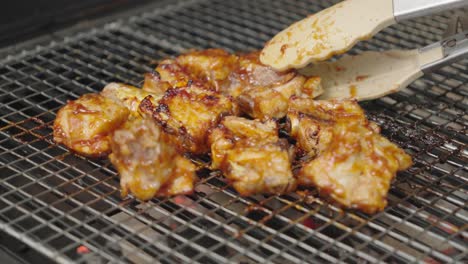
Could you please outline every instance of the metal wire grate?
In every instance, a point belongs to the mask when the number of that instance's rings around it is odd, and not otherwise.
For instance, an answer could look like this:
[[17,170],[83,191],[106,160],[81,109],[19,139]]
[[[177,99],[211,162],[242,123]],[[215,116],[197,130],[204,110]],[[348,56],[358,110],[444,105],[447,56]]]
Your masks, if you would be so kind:
[[[434,263],[467,261],[467,165],[468,85],[468,59],[448,66],[417,81],[400,93],[363,104],[370,118],[382,126],[385,135],[414,155],[415,164],[411,169],[399,174],[388,196],[389,206],[382,212],[372,216],[352,211],[344,211],[317,197],[313,190],[292,195],[240,197],[217,175],[206,171],[192,196],[155,199],[145,204],[120,197],[118,177],[107,161],[85,159],[52,142],[51,127],[56,112],[67,100],[74,99],[85,93],[99,91],[108,82],[115,81],[139,84],[143,73],[151,70],[158,59],[178,54],[188,48],[221,47],[232,51],[260,49],[265,41],[288,24],[329,5],[332,1],[303,0],[299,1],[240,0],[236,1],[210,0],[179,1],[72,36],[7,57],[0,62],[0,230],[20,240],[53,260],[64,263],[152,262],[155,257],[161,262],[239,263],[266,262],[282,263],[343,261],[352,263],[380,261],[402,263],[420,261]],[[369,49],[414,48],[439,40],[446,27],[449,14],[410,21],[385,30],[370,41],[358,45],[352,52]]]

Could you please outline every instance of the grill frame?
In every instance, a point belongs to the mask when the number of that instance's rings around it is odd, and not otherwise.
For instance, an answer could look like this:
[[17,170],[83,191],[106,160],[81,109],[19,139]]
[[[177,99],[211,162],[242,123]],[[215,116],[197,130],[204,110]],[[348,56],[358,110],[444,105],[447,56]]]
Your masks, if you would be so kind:
[[[384,211],[372,216],[339,208],[317,197],[313,190],[308,194],[300,195],[240,197],[215,174],[205,175],[197,186],[196,193],[177,202],[175,198],[154,199],[143,205],[129,198],[121,199],[119,195],[118,177],[107,161],[85,159],[52,142],[50,125],[58,108],[69,99],[73,99],[84,93],[99,91],[109,81],[119,81],[137,85],[156,59],[174,55],[190,48],[222,47],[232,51],[260,48],[275,32],[309,13],[330,5],[333,1],[256,1],[224,2],[220,0],[192,0],[160,3],[144,14],[131,12],[130,17],[116,17],[114,21],[88,29],[78,29],[78,34],[65,29],[64,37],[42,45],[30,42],[26,50],[0,60],[0,165],[0,229],[55,261],[62,263],[104,261],[151,261],[148,256],[157,257],[162,262],[295,262],[334,261],[357,262],[364,261],[405,262],[428,261],[454,262],[467,260],[467,253],[463,243],[467,241],[466,221],[468,214],[466,209],[467,185],[466,164],[468,153],[463,147],[466,141],[468,78],[468,59],[445,67],[417,81],[399,93],[363,104],[370,118],[382,126],[384,134],[413,154],[416,163],[411,170],[400,173],[390,192],[389,205]],[[367,49],[414,48],[439,40],[445,29],[449,14],[410,21],[387,29],[368,42],[360,43],[352,52],[356,53]],[[77,254],[77,248],[83,245],[90,249],[88,254]],[[455,253],[445,252],[444,244],[437,247],[437,242],[450,245]],[[312,221],[315,230],[302,224],[303,220]]]

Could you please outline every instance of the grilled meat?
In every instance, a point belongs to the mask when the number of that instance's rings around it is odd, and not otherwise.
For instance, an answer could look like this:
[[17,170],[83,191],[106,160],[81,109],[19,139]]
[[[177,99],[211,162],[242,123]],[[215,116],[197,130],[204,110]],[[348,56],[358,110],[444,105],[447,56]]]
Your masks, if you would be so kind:
[[304,76],[297,76],[284,84],[273,87],[265,87],[261,86],[246,90],[239,95],[237,101],[242,111],[255,118],[259,119],[278,118],[282,118],[287,111],[289,98],[290,96],[301,93],[300,89],[301,89],[305,81]]
[[229,98],[213,91],[200,88],[193,86],[188,87],[173,88],[166,91],[163,97],[157,104],[147,98],[143,100],[140,106],[140,110],[145,116],[152,117],[168,133],[176,136],[178,140],[177,143],[181,149],[197,154],[205,153],[209,152],[210,147],[207,143],[207,138],[210,130],[215,127],[223,116],[234,115],[238,114],[236,104]]
[[296,138],[298,147],[312,159],[304,164],[297,176],[300,185],[317,187],[322,195],[328,196],[342,205],[351,208],[356,208],[368,213],[373,213],[384,209],[387,203],[386,198],[392,180],[395,176],[397,171],[407,169],[412,163],[409,155],[379,134],[380,130],[377,125],[367,120],[363,111],[356,102],[351,100],[339,101],[316,101],[308,99],[292,98],[288,118],[291,125],[291,134]]
[[148,87],[147,90],[140,89],[129,85],[118,83],[110,83],[104,87],[100,94],[105,97],[109,98],[121,104],[129,109],[133,116],[140,116],[139,110],[139,106],[142,100],[146,98],[154,103],[156,103],[162,96],[162,94],[153,93]]
[[294,95],[314,98],[322,93],[319,78],[311,77],[310,80],[294,71],[280,72],[276,72],[271,68],[264,65],[259,61],[259,52],[254,52],[239,57],[239,67],[237,71],[233,72],[232,80],[229,89],[237,86],[236,90],[242,91],[236,97],[242,111],[252,117],[257,119],[280,118],[284,117],[287,112],[289,98]]
[[354,122],[367,123],[364,111],[356,102],[351,100],[337,101],[317,101],[304,98],[299,98],[295,97],[290,99],[287,117],[290,128],[290,135],[297,141],[296,144],[299,156],[306,156],[313,158],[326,148],[333,139],[332,131],[335,123],[339,121],[348,122]]
[[63,144],[72,150],[87,156],[104,156],[110,153],[110,146],[109,142],[113,131],[123,124],[126,120],[130,113],[128,109],[111,99],[109,99],[98,94],[85,94],[76,100],[70,101],[63,107],[58,112],[53,126],[55,142]]
[[[259,62],[258,53],[236,55],[216,49],[194,51],[175,58],[162,61],[155,72],[146,74],[142,89],[125,84],[109,83],[100,94],[88,94],[68,103],[58,113],[54,125],[54,139],[75,151],[88,156],[102,156],[110,153],[110,159],[121,175],[122,195],[131,193],[140,200],[147,200],[153,197],[188,193],[192,191],[195,179],[195,166],[180,154],[184,152],[203,154],[211,152],[212,168],[220,170],[241,195],[265,193],[279,194],[292,191],[299,185],[318,187],[320,193],[347,207],[354,208],[370,213],[382,210],[386,204],[386,196],[396,172],[411,166],[411,158],[402,150],[381,136],[379,126],[368,121],[362,108],[354,100],[332,101],[313,101],[322,91],[319,77],[306,77],[294,71],[277,72]],[[286,139],[279,138],[277,120],[287,115],[291,136],[295,141],[295,145],[290,145]],[[241,112],[255,119],[237,117]],[[293,174],[291,162],[299,167]]]
[[194,51],[178,56],[175,61],[179,65],[189,72],[190,72],[190,79],[196,83],[202,83],[225,95],[230,95],[235,97],[236,95],[225,89],[231,82],[230,76],[237,69],[239,57],[220,49],[207,49],[209,50]]
[[[157,66],[156,71],[160,77],[160,81],[169,84],[170,87],[174,88],[187,87],[194,83],[200,84],[200,86],[204,86],[198,76],[191,74],[190,70],[183,67],[178,63],[176,59],[165,59]],[[208,87],[210,85],[205,85]]]
[[146,120],[142,118],[130,118],[122,127],[115,131],[111,141],[112,154],[109,157],[112,163],[117,169],[121,177],[120,182],[122,190],[122,195],[125,196],[130,192],[137,198],[141,200],[148,200],[157,195],[170,195],[190,193],[193,189],[194,182],[196,178],[195,173],[195,166],[188,160],[179,154],[174,146],[172,138],[166,134],[151,120]]
[[235,189],[242,195],[246,195],[262,193],[270,193],[279,194],[288,192],[294,190],[296,186],[296,179],[292,176],[288,142],[279,138],[277,126],[275,122],[271,120],[263,122],[230,116],[223,119],[219,127],[214,130],[210,136],[212,163],[213,169],[219,169],[223,172],[227,179],[231,181]]
[[150,72],[152,73],[146,73],[144,76],[144,82],[142,88],[143,91],[146,91],[151,93],[155,95],[162,95],[171,87],[170,83],[161,80],[161,78],[159,74],[155,72]]
[[315,77],[307,78],[294,71],[278,72],[260,63],[258,57],[260,53],[256,52],[243,55],[234,55],[220,49],[210,49],[206,50],[189,52],[174,59],[164,60],[156,69],[160,76],[162,82],[167,82],[173,87],[195,86],[213,90],[221,93],[226,96],[231,96],[236,99],[242,111],[252,117],[261,119],[280,118],[286,116],[288,100],[292,95],[301,95],[309,97],[316,97],[322,93],[319,78]]

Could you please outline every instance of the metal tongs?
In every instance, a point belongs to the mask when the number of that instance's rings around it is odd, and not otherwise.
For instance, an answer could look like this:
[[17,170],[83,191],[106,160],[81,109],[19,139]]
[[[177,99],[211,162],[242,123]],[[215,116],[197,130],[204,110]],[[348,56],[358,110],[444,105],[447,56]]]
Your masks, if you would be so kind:
[[[262,62],[277,69],[298,68],[303,75],[321,76],[324,93],[319,99],[346,98],[355,98],[359,100],[365,100],[377,98],[400,90],[424,74],[468,55],[468,15],[454,16],[446,32],[453,34],[441,41],[420,49],[412,50],[393,50],[382,52],[367,51],[355,56],[344,55],[339,60],[332,62],[323,61],[333,55],[344,52],[353,46],[359,40],[364,38],[356,35],[352,30],[344,31],[347,18],[337,17],[342,12],[361,11],[357,7],[363,8],[381,5],[380,8],[389,8],[393,11],[390,19],[384,17],[381,9],[375,9],[372,15],[358,13],[362,19],[357,19],[364,29],[368,29],[366,39],[384,27],[402,20],[432,13],[438,11],[468,5],[468,0],[374,0],[370,1],[362,0],[347,0],[296,23],[276,36],[267,44],[262,52],[261,58]],[[279,53],[274,50],[281,44]],[[358,28],[354,25],[348,28]]]

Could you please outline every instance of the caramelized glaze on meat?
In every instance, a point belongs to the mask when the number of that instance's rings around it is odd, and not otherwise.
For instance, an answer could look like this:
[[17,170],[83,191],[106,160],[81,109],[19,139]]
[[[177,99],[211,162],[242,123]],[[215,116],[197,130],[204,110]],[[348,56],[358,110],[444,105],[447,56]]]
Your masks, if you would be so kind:
[[195,81],[206,84],[206,86],[212,87],[225,95],[234,95],[224,90],[224,89],[231,82],[230,77],[237,68],[238,66],[238,56],[229,53],[220,49],[207,49],[209,50],[194,51],[184,54],[183,54],[176,58],[176,62],[189,72],[192,80]]
[[155,72],[150,72],[152,73],[146,73],[144,76],[144,82],[142,88],[143,91],[146,91],[151,93],[155,95],[162,95],[171,87],[170,83],[161,80],[161,78],[159,74]]
[[220,49],[209,49],[207,50],[189,52],[174,59],[164,60],[156,69],[160,76],[162,81],[168,83],[173,87],[195,86],[219,92],[226,96],[233,96],[243,112],[254,118],[263,119],[284,117],[287,111],[288,99],[294,95],[301,95],[309,97],[316,97],[322,93],[319,78],[315,77],[307,78],[294,71],[277,72],[271,68],[260,63],[258,51],[242,55],[234,55]]
[[100,94],[103,96],[111,99],[118,103],[122,104],[123,106],[127,107],[134,116],[139,116],[139,106],[142,100],[146,98],[154,103],[162,97],[162,94],[156,94],[152,92],[147,90],[143,90],[129,85],[118,83],[110,83],[104,87]]
[[242,195],[265,193],[281,194],[294,190],[296,186],[296,180],[292,174],[291,169],[288,143],[284,140],[279,139],[277,126],[275,122],[271,120],[263,122],[230,116],[223,119],[220,126],[214,130],[210,137],[212,161],[212,168],[221,170],[228,180],[232,182],[234,188]]
[[70,101],[63,107],[58,112],[53,126],[55,142],[63,144],[72,150],[86,156],[104,156],[110,153],[110,147],[109,143],[112,132],[123,124],[129,115],[129,111],[124,107],[112,100],[97,94],[86,94],[74,101]]
[[342,205],[352,208],[356,208],[368,213],[372,213],[382,210],[387,204],[386,198],[392,180],[395,176],[397,171],[407,169],[412,163],[409,155],[379,134],[379,129],[377,125],[368,121],[356,101],[349,100],[341,101],[317,101],[296,98],[292,100],[288,115],[291,125],[291,133],[296,139],[299,148],[311,155],[312,160],[306,163],[298,173],[298,184],[317,187],[322,195],[328,196]]
[[178,138],[178,143],[180,147],[186,151],[198,154],[209,152],[209,146],[207,143],[207,137],[211,129],[215,127],[223,116],[233,115],[237,115],[237,108],[235,104],[231,99],[220,94],[193,86],[193,87],[174,88],[167,90],[163,97],[157,104],[145,98],[140,105],[141,112],[157,121],[167,133],[174,135]]
[[198,77],[192,74],[191,74],[189,70],[183,67],[174,59],[166,59],[161,61],[159,65],[157,66],[156,71],[159,75],[161,81],[169,84],[173,88],[187,87],[191,83],[196,82],[200,82]]
[[269,87],[259,86],[242,92],[237,99],[240,107],[244,112],[253,117],[259,119],[277,118],[278,119],[284,117],[287,112],[289,99],[292,95],[301,94],[301,90],[305,81],[304,76],[296,76],[291,80],[283,84],[273,87]]
[[125,196],[130,192],[137,198],[141,200],[148,200],[157,195],[170,195],[190,193],[193,189],[194,182],[196,178],[195,173],[195,166],[188,160],[179,154],[173,144],[171,136],[167,135],[151,120],[147,120],[140,118],[131,118],[119,129],[115,131],[111,141],[112,153],[109,157],[112,163],[117,169],[121,177],[120,182],[122,190],[122,195]]
[[287,117],[290,127],[290,135],[297,140],[296,146],[300,153],[313,158],[326,148],[333,139],[332,131],[335,123],[338,121],[349,122],[358,122],[367,123],[364,111],[356,102],[351,100],[339,101],[317,101],[304,98],[293,97],[289,103],[289,109]]

